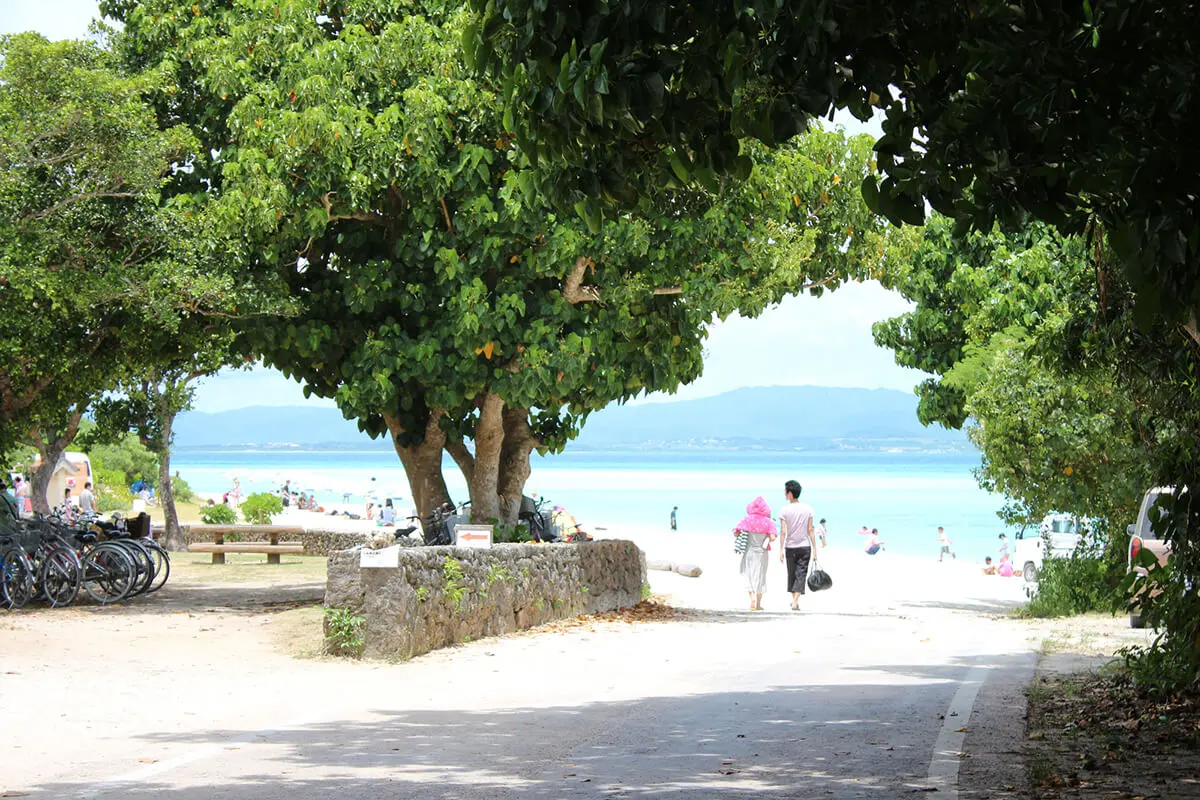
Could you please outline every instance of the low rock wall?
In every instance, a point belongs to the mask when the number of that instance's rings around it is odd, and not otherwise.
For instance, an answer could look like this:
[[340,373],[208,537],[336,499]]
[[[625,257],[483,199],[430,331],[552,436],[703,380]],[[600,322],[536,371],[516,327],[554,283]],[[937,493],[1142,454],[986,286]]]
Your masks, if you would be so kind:
[[364,619],[364,657],[405,660],[435,649],[473,639],[513,632],[558,619],[631,607],[641,602],[646,576],[645,555],[630,541],[600,541],[584,543],[551,545],[503,544],[486,550],[449,547],[406,548],[400,551],[398,568],[359,568],[360,548],[336,553],[329,558],[326,607],[347,609]]
[[[329,556],[335,553],[363,543],[371,534],[340,531],[307,530],[299,534],[289,534],[283,537],[289,541],[300,541],[304,546],[304,555],[314,555]],[[191,531],[185,524],[184,528],[188,543],[210,543],[214,540],[211,534]],[[268,536],[260,534],[247,533],[240,535],[238,541],[249,542],[268,542]],[[227,535],[226,542],[232,541]],[[156,527],[156,537],[159,532]]]

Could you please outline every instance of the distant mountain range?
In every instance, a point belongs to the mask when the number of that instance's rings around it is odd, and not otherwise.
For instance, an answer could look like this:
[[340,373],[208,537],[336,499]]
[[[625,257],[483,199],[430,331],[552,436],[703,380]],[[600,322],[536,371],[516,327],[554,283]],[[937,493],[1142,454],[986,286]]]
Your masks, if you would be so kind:
[[[923,426],[916,420],[916,396],[901,391],[801,386],[744,388],[709,398],[653,404],[612,406],[592,415],[571,450],[630,450],[669,447],[678,449],[889,450],[963,451],[971,448],[963,432]],[[371,440],[334,408],[257,406],[217,413],[188,412],[180,416],[175,425],[177,448],[290,447],[328,447],[338,449],[390,448],[389,443]]]

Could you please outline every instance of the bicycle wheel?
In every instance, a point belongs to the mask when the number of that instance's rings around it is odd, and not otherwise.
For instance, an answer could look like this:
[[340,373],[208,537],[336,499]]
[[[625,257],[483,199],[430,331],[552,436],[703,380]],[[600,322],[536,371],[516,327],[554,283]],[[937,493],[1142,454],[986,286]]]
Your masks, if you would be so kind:
[[148,549],[140,540],[132,539],[124,539],[117,542],[129,552],[137,567],[137,579],[135,585],[131,590],[130,596],[136,596],[147,592],[155,577],[155,562]]
[[80,591],[83,574],[82,565],[77,555],[67,547],[56,547],[44,555],[41,568],[40,581],[43,594],[52,607],[67,606],[74,601]]
[[0,561],[0,603],[10,609],[22,608],[32,599],[34,592],[34,569],[26,554],[19,548],[13,547],[4,551]]
[[118,602],[128,596],[135,582],[137,575],[137,569],[131,557],[125,550],[110,543],[102,543],[87,553],[83,561],[83,589],[94,602],[102,604]]
[[144,539],[142,543],[155,561],[155,574],[147,593],[152,593],[163,587],[169,577],[171,564],[168,552],[155,542]]

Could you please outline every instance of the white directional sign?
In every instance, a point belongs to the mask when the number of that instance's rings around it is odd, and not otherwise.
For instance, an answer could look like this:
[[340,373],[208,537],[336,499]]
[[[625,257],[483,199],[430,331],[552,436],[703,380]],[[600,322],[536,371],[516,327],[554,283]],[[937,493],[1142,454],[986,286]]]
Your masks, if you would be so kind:
[[401,547],[396,545],[381,549],[364,549],[360,551],[360,568],[397,568],[399,563],[399,554]]
[[493,526],[489,525],[455,525],[456,546],[487,549],[492,546]]

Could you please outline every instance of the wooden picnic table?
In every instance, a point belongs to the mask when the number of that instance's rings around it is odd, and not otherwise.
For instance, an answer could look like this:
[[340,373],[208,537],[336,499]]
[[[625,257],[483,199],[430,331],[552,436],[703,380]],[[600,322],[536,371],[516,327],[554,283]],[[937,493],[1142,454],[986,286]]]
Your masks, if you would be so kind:
[[[225,553],[236,552],[261,553],[267,554],[267,564],[280,564],[280,554],[290,553],[298,554],[303,552],[303,544],[295,541],[280,541],[285,537],[297,537],[305,532],[303,528],[296,526],[262,525],[221,525],[194,524],[186,526],[189,534],[199,533],[213,538],[212,544],[204,543],[194,543],[189,545],[189,552],[212,552],[212,564],[225,564]],[[266,537],[266,541],[242,542],[226,543],[225,538],[229,535]]]

